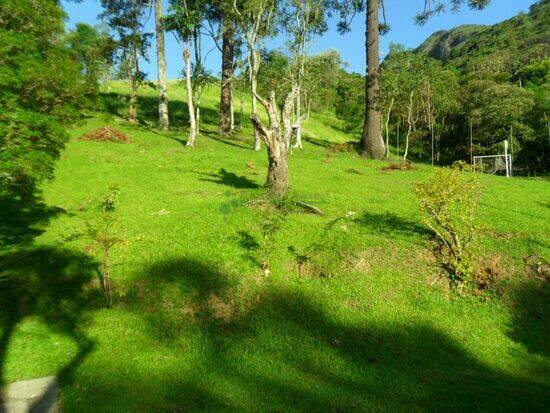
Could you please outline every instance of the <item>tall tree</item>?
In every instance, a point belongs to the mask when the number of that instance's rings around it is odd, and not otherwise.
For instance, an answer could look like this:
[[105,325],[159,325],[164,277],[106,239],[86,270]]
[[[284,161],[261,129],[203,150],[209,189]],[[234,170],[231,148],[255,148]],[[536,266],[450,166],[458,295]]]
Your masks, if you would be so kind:
[[[258,116],[257,97],[257,77],[261,62],[260,55],[260,51],[261,41],[272,33],[273,25],[277,13],[278,0],[233,0],[233,9],[238,27],[242,33],[248,48],[247,62],[252,103],[252,116]],[[259,150],[261,146],[261,137],[258,129],[254,128],[254,149]]]
[[[381,132],[381,103],[379,73],[379,50],[380,34],[386,32],[389,27],[384,20],[381,24],[379,17],[379,9],[384,7],[384,0],[335,0],[335,7],[339,9],[342,20],[339,24],[340,31],[344,32],[349,30],[348,16],[354,16],[358,11],[366,10],[366,35],[365,44],[367,69],[365,101],[365,115],[361,145],[361,154],[379,159],[386,153]],[[465,2],[473,9],[481,9],[487,6],[491,0],[424,0],[424,8],[416,17],[417,24],[422,24],[435,14],[443,12],[447,9],[447,3],[453,11],[458,11]]]
[[302,128],[302,123],[305,118],[302,114],[302,106],[303,84],[306,68],[307,46],[314,35],[320,34],[326,31],[327,27],[325,19],[325,14],[328,10],[329,4],[328,0],[287,0],[283,4],[284,8],[283,13],[283,24],[289,36],[290,48],[293,58],[293,82],[296,86],[295,122],[296,140],[294,147],[301,148],[302,144],[301,134]]
[[361,154],[377,159],[381,159],[385,155],[386,151],[381,132],[381,106],[379,72],[379,43],[380,39],[379,22],[379,0],[367,0],[366,25],[366,41],[365,45],[366,51],[367,76],[365,84],[366,86],[366,95],[365,114],[363,130],[360,147],[361,147]]
[[158,82],[159,106],[159,128],[162,130],[167,130],[169,126],[169,119],[168,98],[166,80],[166,61],[165,44],[162,0],[155,0],[155,32],[156,38],[157,60]]
[[189,117],[189,136],[186,146],[194,146],[197,133],[197,122],[194,104],[195,98],[193,91],[193,73],[191,60],[193,44],[197,48],[196,39],[197,31],[200,24],[200,11],[198,7],[201,3],[200,1],[194,2],[190,2],[186,0],[171,0],[170,14],[164,18],[164,20],[167,30],[172,31],[178,41],[184,47],[183,56],[185,64],[184,72],[187,95],[187,101]]
[[137,118],[138,90],[145,80],[146,74],[140,70],[140,58],[147,59],[147,50],[150,45],[151,34],[146,32],[144,28],[146,11],[150,8],[150,4],[148,0],[135,0],[131,1],[121,0],[102,0],[101,4],[105,10],[101,15],[108,23],[111,28],[117,33],[118,55],[120,66],[120,75],[128,80],[131,88],[130,100],[128,112],[128,121],[131,123],[137,123]]

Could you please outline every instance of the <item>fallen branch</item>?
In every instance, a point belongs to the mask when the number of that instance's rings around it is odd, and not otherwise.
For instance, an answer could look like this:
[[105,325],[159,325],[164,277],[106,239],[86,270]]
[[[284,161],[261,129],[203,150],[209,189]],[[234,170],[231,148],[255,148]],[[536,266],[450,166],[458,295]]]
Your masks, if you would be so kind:
[[298,206],[299,206],[310,211],[315,214],[322,215],[324,215],[324,212],[320,209],[310,204],[300,201],[295,201],[294,203]]

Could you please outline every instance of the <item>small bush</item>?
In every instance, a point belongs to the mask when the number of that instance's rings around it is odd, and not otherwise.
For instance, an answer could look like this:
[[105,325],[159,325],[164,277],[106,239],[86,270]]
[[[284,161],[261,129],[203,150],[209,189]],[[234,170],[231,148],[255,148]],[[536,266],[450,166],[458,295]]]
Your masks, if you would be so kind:
[[290,250],[295,256],[300,275],[323,278],[329,278],[341,272],[344,266],[344,257],[342,253],[345,249],[345,245],[350,231],[355,221],[355,212],[349,211],[345,215],[335,218],[326,224],[318,239],[300,252],[291,247]]
[[422,205],[424,214],[424,222],[434,233],[439,244],[438,255],[444,266],[449,271],[451,284],[460,290],[471,285],[474,272],[474,261],[472,246],[478,231],[474,218],[480,195],[480,187],[475,175],[448,168],[444,168],[437,171],[435,175],[416,187],[416,193]]
[[466,171],[464,172],[472,171],[473,169],[472,165],[467,162],[463,160],[457,160],[451,165],[452,169],[454,169],[460,171]]

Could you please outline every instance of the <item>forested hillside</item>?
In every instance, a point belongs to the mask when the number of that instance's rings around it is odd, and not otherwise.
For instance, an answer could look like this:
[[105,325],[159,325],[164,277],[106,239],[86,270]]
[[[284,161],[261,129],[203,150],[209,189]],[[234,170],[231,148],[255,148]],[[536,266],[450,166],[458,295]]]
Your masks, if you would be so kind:
[[510,19],[492,26],[468,25],[463,25],[447,31],[436,32],[415,50],[443,61],[447,64],[459,68],[464,73],[471,75],[490,72],[513,76],[520,67],[549,56],[550,48],[550,0],[543,0],[531,7],[528,13],[518,15]]

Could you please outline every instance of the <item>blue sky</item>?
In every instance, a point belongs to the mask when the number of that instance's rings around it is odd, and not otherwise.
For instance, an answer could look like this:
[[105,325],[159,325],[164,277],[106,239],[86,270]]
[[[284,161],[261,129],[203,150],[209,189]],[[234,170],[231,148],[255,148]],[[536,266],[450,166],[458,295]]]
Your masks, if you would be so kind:
[[[482,11],[473,11],[465,8],[459,13],[451,13],[435,16],[424,26],[420,27],[414,24],[414,16],[421,8],[424,0],[386,0],[386,15],[392,30],[383,39],[381,45],[381,54],[387,52],[390,43],[401,43],[408,47],[416,47],[431,34],[436,31],[451,28],[461,24],[494,24],[527,10],[537,0],[493,0],[490,6]],[[329,49],[338,49],[344,61],[348,63],[348,70],[363,73],[365,68],[364,33],[364,19],[363,15],[358,15],[352,25],[351,32],[341,36],[336,30],[337,19],[333,19],[329,23],[330,30],[312,43],[309,49],[310,53],[315,53]],[[85,0],[81,3],[62,2],[69,17],[68,22],[69,29],[79,22],[84,22],[92,25],[98,23],[98,15],[101,11],[99,0]],[[171,34],[167,34],[166,39],[168,79],[177,78],[183,64],[181,50],[174,38]],[[212,50],[208,55],[206,65],[215,75],[219,75],[221,63],[221,56],[210,39],[206,38],[203,41],[203,49],[205,53]],[[154,44],[149,53],[150,63],[143,62],[143,69],[152,80],[156,78],[155,50]],[[284,47],[284,39],[280,36],[273,39],[267,39],[266,46],[271,49]],[[151,14],[147,26],[149,30],[153,30],[154,18]],[[169,1],[165,0],[165,11]]]

